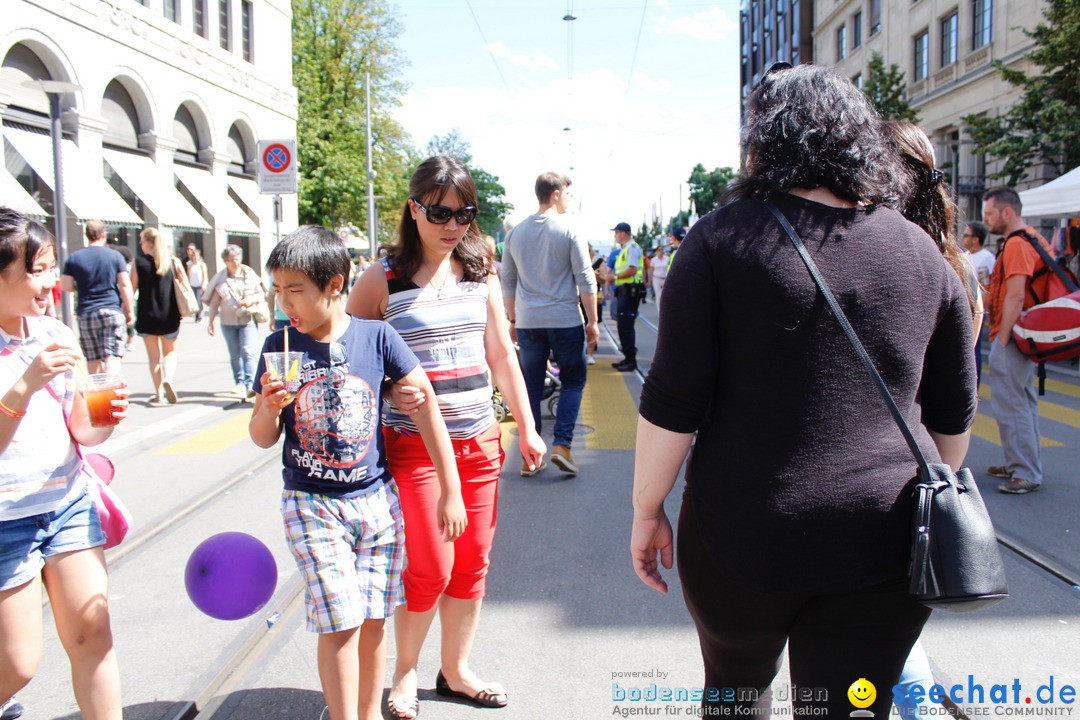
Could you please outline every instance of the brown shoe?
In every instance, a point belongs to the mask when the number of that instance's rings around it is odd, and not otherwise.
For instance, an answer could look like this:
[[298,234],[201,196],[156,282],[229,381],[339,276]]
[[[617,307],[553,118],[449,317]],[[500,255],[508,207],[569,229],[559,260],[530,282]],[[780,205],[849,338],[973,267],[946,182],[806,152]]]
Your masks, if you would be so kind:
[[1033,481],[1012,477],[998,484],[998,490],[1004,493],[1013,494],[1026,494],[1038,490],[1042,485]]
[[520,473],[521,477],[531,477],[545,468],[547,464],[545,460],[542,460],[534,469],[530,469],[527,462],[523,459]]
[[578,473],[578,468],[574,462],[571,455],[570,448],[566,446],[555,444],[551,451],[551,462],[557,467],[565,473],[575,475]]
[[1004,479],[1008,479],[1012,477],[1012,474],[1006,466],[991,466],[987,468],[986,472],[988,476]]

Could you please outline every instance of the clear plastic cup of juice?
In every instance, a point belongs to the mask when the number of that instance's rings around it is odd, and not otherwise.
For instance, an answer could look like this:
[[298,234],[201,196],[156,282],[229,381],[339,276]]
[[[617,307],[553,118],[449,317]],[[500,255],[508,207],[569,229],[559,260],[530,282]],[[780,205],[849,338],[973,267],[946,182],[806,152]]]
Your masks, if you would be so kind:
[[120,420],[113,415],[112,401],[118,398],[117,390],[125,385],[123,378],[119,373],[97,373],[89,375],[89,385],[84,391],[84,395],[91,425],[95,427],[109,427],[117,425]]
[[284,380],[285,390],[290,393],[296,393],[300,387],[300,367],[304,353],[291,351],[286,354],[285,352],[263,352],[266,368],[270,374],[272,380]]

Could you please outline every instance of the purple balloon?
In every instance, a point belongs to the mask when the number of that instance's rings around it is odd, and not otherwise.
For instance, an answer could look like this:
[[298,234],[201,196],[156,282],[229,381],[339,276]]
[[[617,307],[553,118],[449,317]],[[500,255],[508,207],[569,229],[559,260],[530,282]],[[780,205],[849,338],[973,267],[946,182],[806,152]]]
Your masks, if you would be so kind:
[[187,592],[194,605],[205,614],[220,620],[236,620],[250,616],[265,606],[274,593],[277,580],[277,567],[271,551],[257,538],[241,532],[225,532],[213,536],[199,544],[188,560],[185,573],[185,584]]

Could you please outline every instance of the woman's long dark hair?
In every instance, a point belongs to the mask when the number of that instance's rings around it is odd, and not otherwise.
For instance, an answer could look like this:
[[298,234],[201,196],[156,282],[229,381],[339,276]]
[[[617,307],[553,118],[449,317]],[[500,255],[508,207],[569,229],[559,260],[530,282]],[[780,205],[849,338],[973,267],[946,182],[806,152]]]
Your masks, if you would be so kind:
[[934,241],[949,264],[963,281],[968,296],[969,306],[974,314],[975,300],[973,289],[968,286],[966,268],[962,250],[956,240],[956,226],[957,208],[942,174],[934,166],[933,148],[928,138],[920,128],[909,121],[891,120],[884,123],[889,136],[899,151],[903,170],[909,178],[908,193],[901,198],[898,208],[905,218],[922,228]]
[[[440,203],[449,190],[454,190],[465,206],[478,206],[478,197],[474,181],[465,165],[455,158],[447,156],[433,156],[420,164],[410,179],[409,197],[426,206]],[[398,241],[390,250],[389,261],[396,275],[403,278],[412,278],[422,265],[421,243],[418,228],[406,202],[399,228]],[[483,282],[491,270],[487,248],[475,220],[470,225],[461,241],[454,249],[452,255],[462,264],[464,282]]]
[[56,253],[56,242],[54,237],[45,227],[10,208],[0,205],[0,273],[16,262],[22,260],[27,273],[32,272],[35,262],[42,251],[47,247],[51,247]]
[[809,64],[767,73],[761,84],[747,99],[748,116],[742,144],[746,157],[745,173],[731,185],[724,200],[762,197],[796,188],[827,188],[839,197],[852,202],[893,204],[904,195],[905,178],[895,173],[897,153],[883,132],[881,120],[864,94],[850,80],[831,68]]

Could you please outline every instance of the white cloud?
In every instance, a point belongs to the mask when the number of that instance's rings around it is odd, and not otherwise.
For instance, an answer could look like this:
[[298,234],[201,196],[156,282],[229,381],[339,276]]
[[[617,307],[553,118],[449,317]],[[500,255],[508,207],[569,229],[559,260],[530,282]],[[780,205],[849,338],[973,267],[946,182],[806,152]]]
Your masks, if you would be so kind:
[[543,69],[558,70],[559,66],[555,61],[539,51],[535,51],[530,55],[515,53],[502,43],[497,41],[489,44],[489,49],[496,58],[501,58],[513,65],[534,71]]
[[[699,162],[710,168],[738,164],[738,104],[733,102],[719,108],[688,103],[672,113],[673,99],[669,92],[625,93],[626,81],[610,68],[576,74],[573,80],[555,79],[527,88],[457,87],[417,90],[406,96],[397,116],[421,147],[434,134],[443,134],[457,126],[470,144],[475,164],[498,176],[515,208],[510,219],[516,223],[536,209],[533,184],[538,173],[548,170],[566,171],[573,180],[571,212],[582,235],[602,248],[611,242],[614,222],[626,221],[636,228],[644,221],[651,221],[654,207],[664,221],[680,209],[680,199],[688,194],[685,182],[693,165]],[[484,112],[446,113],[446,97],[470,96],[470,106],[484,108]],[[649,81],[660,89],[666,82]]]
[[738,29],[737,23],[720,7],[714,6],[693,14],[679,17],[661,17],[656,20],[655,27],[656,32],[663,34],[684,36],[705,41],[718,41],[725,40]]

